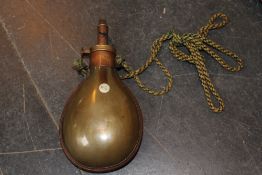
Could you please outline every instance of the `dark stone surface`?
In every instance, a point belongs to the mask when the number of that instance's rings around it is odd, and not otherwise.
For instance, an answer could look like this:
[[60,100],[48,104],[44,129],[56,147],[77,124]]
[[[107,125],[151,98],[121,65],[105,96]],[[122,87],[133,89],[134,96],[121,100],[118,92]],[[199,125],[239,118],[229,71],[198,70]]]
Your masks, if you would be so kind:
[[2,174],[23,175],[21,174],[32,175],[52,175],[56,174],[71,175],[79,175],[82,173],[72,165],[65,157],[62,151],[60,150],[52,150],[50,151],[45,151],[41,152],[41,151],[30,153],[20,153],[8,155],[4,155],[0,160],[1,164]]
[[[1,0],[0,13],[0,56],[1,60],[0,69],[0,98],[0,175],[35,174],[85,174],[70,164],[63,154],[59,145],[57,133],[57,126],[63,106],[72,89],[77,85],[80,80],[78,76],[71,68],[73,59],[79,57],[79,49],[84,46],[92,46],[95,42],[97,20],[102,17],[107,19],[110,29],[110,36],[119,54],[126,58],[129,63],[135,67],[140,66],[145,60],[150,52],[151,43],[163,33],[175,29],[178,33],[195,32],[202,26],[206,24],[212,13],[223,12],[230,18],[230,23],[222,29],[210,32],[209,37],[215,41],[232,50],[245,60],[245,67],[241,72],[233,73],[225,71],[206,54],[206,63],[212,79],[225,102],[225,111],[219,114],[212,113],[208,107],[194,66],[171,57],[167,48],[162,51],[160,58],[174,76],[174,88],[167,95],[160,97],[153,97],[141,91],[131,79],[125,81],[138,99],[144,115],[145,127],[145,132],[142,146],[135,159],[124,168],[108,174],[153,174],[202,175],[206,174],[219,175],[258,175],[262,174],[262,75],[261,47],[262,43],[262,6],[260,0],[204,1],[176,1],[172,0],[164,1],[123,1],[119,0],[109,1],[32,0],[20,1]],[[144,73],[141,77],[149,85],[156,87],[166,82],[158,67],[154,66]]]
[[49,116],[40,99],[37,94],[36,90],[32,84],[18,57],[7,38],[6,34],[1,27],[0,32],[1,43],[0,48],[1,55],[0,74],[1,83],[0,92],[1,99],[0,103],[1,109],[1,118],[0,129],[1,127],[0,147],[1,153],[17,151],[25,151],[35,149],[54,148],[59,147],[57,134],[57,130],[53,122]]

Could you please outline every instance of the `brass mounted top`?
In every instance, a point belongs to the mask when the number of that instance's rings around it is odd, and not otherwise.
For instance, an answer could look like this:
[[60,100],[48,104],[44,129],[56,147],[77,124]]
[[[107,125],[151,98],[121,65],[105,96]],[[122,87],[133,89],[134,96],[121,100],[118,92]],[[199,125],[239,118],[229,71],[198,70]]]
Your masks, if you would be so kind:
[[106,21],[107,20],[101,19],[100,18],[99,23],[97,27],[97,45],[94,46],[90,48],[90,51],[91,53],[95,51],[101,50],[105,51],[114,52],[114,53],[116,52],[114,48],[110,45],[108,43],[108,27]]

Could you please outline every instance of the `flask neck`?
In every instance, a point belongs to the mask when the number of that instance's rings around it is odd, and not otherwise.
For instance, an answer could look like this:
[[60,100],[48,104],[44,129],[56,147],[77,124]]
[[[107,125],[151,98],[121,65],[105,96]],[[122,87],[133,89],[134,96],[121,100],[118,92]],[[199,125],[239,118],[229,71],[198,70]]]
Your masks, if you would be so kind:
[[115,67],[115,52],[113,52],[106,50],[98,50],[91,52],[90,63],[90,67],[111,67],[111,68]]

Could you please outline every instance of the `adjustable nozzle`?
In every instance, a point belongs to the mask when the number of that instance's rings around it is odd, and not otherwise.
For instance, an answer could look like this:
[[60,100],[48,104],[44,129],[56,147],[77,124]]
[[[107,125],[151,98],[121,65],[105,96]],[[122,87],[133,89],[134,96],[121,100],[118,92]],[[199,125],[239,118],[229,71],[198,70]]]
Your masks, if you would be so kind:
[[101,50],[105,51],[114,52],[115,54],[115,49],[110,45],[108,43],[108,27],[106,21],[107,20],[101,19],[100,18],[99,23],[97,27],[97,45],[94,46],[90,49],[91,51],[92,52],[100,50],[101,52]]
[[97,44],[100,45],[107,45],[108,43],[108,27],[106,21],[107,20],[101,19],[100,18],[99,23],[97,29],[98,33],[97,34]]

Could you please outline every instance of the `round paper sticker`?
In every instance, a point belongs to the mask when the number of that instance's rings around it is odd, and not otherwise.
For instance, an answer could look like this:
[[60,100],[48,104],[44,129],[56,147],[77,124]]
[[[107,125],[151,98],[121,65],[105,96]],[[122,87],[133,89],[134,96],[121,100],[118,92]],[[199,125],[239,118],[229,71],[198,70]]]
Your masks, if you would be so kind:
[[105,93],[109,92],[110,91],[110,87],[107,83],[103,83],[99,85],[99,88],[100,92]]

